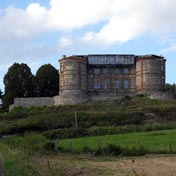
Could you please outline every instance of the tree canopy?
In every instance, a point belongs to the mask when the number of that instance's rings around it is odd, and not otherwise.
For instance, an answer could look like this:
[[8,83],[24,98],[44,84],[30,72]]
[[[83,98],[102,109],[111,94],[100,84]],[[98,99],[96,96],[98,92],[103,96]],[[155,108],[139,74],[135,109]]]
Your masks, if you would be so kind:
[[176,84],[172,84],[166,83],[165,88],[166,91],[169,92],[176,93],[175,90],[176,92]]
[[31,70],[28,66],[27,64],[21,63],[23,64],[15,63],[8,69],[8,71],[4,77],[5,92],[3,98],[3,106],[7,109],[9,105],[13,103],[13,99],[19,97],[29,97],[33,96],[33,77],[34,77],[31,72]]
[[1,110],[2,101],[3,93],[0,88],[0,108]]
[[27,64],[21,63],[23,64],[15,63],[8,69],[8,70],[4,78],[5,91],[3,97],[2,99],[2,94],[1,89],[0,92],[0,97],[3,101],[3,107],[6,111],[11,103],[12,105],[13,103],[14,98],[29,97],[51,97],[59,94],[59,77],[58,70],[51,65],[50,64],[46,64],[40,67],[36,73],[36,76],[32,75],[30,67],[29,68]]
[[3,93],[0,88],[0,101],[2,99]]
[[40,97],[51,97],[53,96],[58,95],[59,91],[59,77],[58,70],[50,64],[46,64],[42,66],[41,66],[36,73],[36,75],[34,79],[35,89],[35,96]]

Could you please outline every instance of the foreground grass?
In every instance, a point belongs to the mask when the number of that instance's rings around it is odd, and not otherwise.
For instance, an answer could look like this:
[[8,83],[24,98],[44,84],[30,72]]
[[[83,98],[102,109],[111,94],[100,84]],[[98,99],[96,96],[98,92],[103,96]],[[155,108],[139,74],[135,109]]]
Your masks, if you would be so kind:
[[[17,151],[12,150],[8,147],[4,145],[0,144],[0,150],[3,154],[6,171],[6,176],[84,176],[119,176],[169,176],[174,175],[176,166],[176,157],[174,156],[163,155],[157,156],[156,155],[143,157],[131,158],[104,157],[92,157],[88,155],[72,155],[68,154],[46,155],[42,156],[40,155],[36,155],[28,156],[24,157],[22,153]],[[131,164],[133,159],[135,161],[135,165]]]
[[64,148],[66,149],[70,149],[74,152],[81,151],[85,147],[87,147],[94,151],[99,147],[106,147],[107,144],[115,144],[124,148],[130,148],[130,149],[142,146],[149,150],[149,152],[154,153],[161,153],[176,152],[176,130],[164,130],[162,131],[145,132],[135,133],[124,134],[112,135],[100,136],[94,137],[90,137],[80,138],[70,139],[60,140],[59,145],[59,146]]
[[0,144],[0,151],[3,158],[3,162],[5,173],[6,176],[30,176],[34,175],[34,176],[38,175],[38,172],[34,163],[34,162],[33,158],[26,155],[21,151],[14,150],[5,145],[1,143]]
[[[3,157],[4,162],[5,174],[7,176],[76,176],[80,175],[93,176],[97,176],[101,175],[104,176],[109,175],[113,175],[114,170],[104,166],[99,163],[103,162],[104,164],[104,159],[102,158],[93,158],[87,155],[26,155],[23,151],[17,150],[12,149],[6,145],[0,143],[0,150]],[[118,170],[118,174],[125,173],[126,172]]]
[[[106,175],[132,176],[136,175],[132,171],[132,160],[136,154],[134,148],[141,146],[143,146],[148,149],[148,154],[155,153],[176,153],[176,130],[166,130],[164,131],[159,131],[113,135],[80,138],[60,140],[57,145],[66,151],[70,150],[73,154],[65,154],[60,152],[56,153],[50,153],[46,155],[43,151],[44,144],[52,144],[57,141],[45,141],[45,139],[38,134],[29,134],[23,137],[14,135],[2,140],[0,143],[0,152],[3,157],[5,171],[7,176],[77,176],[82,175],[91,176]],[[146,176],[154,176],[151,174],[155,173],[155,176],[158,176],[165,172],[166,169],[174,170],[176,166],[176,159],[169,158],[168,161],[169,167],[165,161],[164,157],[160,159],[160,164],[164,169],[161,171],[158,167],[158,163],[157,159],[139,158],[137,162],[137,172]],[[100,148],[106,147],[108,143],[115,143],[125,149],[131,149],[133,157],[129,159],[125,160],[121,158],[112,157],[101,155],[101,157],[95,157],[95,155],[89,151],[89,155],[83,155],[79,153],[85,153],[85,147],[90,148],[92,152],[97,150],[98,146]],[[152,173],[149,168],[153,167]],[[144,161],[145,164],[141,165]]]

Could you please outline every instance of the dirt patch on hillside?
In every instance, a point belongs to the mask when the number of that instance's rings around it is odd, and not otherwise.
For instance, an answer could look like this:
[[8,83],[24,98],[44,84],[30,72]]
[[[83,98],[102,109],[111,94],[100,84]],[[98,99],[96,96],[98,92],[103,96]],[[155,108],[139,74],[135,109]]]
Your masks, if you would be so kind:
[[90,158],[78,156],[57,156],[53,157],[47,157],[38,159],[39,167],[44,168],[42,169],[43,175],[47,174],[48,168],[54,173],[60,173],[60,175],[71,176],[100,176],[98,175],[105,176],[176,176],[176,157],[174,156],[149,156],[134,158],[126,158],[128,159],[122,158]]
[[[141,176],[176,176],[176,158],[174,157],[141,157],[143,158],[129,159],[116,161],[108,162],[104,162],[99,164],[102,166],[108,168],[114,171],[115,172],[111,175],[117,176],[115,175],[124,176],[129,175],[134,176],[132,175]],[[97,166],[98,167],[99,163]]]

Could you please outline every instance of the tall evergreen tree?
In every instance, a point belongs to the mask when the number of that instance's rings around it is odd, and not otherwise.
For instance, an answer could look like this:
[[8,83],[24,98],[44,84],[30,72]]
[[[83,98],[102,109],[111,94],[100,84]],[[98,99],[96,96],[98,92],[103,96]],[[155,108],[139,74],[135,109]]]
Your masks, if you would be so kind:
[[9,105],[13,103],[13,99],[17,97],[29,97],[33,96],[33,76],[30,69],[27,64],[21,63],[23,64],[15,63],[8,69],[8,70],[7,74],[4,77],[5,92],[3,98],[3,106],[7,109]]
[[3,93],[0,88],[0,101],[2,98]]
[[35,96],[40,97],[51,97],[57,95],[58,95],[59,91],[59,77],[58,70],[50,64],[46,64],[42,66],[38,69],[38,70],[34,79],[35,87]]
[[3,93],[0,88],[0,108],[1,110],[2,101]]

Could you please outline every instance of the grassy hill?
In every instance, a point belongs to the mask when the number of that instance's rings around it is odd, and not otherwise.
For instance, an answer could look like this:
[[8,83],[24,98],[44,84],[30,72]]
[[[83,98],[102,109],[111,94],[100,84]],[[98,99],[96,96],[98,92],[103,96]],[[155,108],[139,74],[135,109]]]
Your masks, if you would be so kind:
[[[89,154],[94,156],[98,155],[105,156],[113,155],[118,156],[135,156],[154,153],[176,153],[176,142],[175,138],[176,120],[176,100],[151,100],[144,97],[139,97],[131,98],[127,97],[122,99],[112,101],[100,102],[89,102],[78,105],[45,107],[15,108],[8,113],[0,114],[0,136],[2,137],[0,143],[0,149],[4,159],[7,170],[15,172],[14,167],[16,168],[21,167],[17,171],[26,172],[23,170],[28,170],[27,165],[22,165],[16,166],[15,163],[25,159],[31,162],[31,156],[50,154],[64,153]],[[18,158],[19,151],[23,158]],[[33,170],[36,171],[32,163],[30,163]],[[32,170],[32,175],[35,175]]]
[[[70,138],[84,136],[95,135],[99,135],[121,133],[133,131],[146,131],[158,129],[166,129],[175,128],[175,124],[176,120],[175,116],[176,114],[176,101],[174,100],[165,101],[157,100],[152,100],[141,97],[137,97],[132,99],[128,97],[124,99],[106,102],[91,102],[78,105],[67,106],[49,107],[42,107],[20,108],[14,108],[11,112],[4,114],[0,114],[0,135],[17,134],[24,134],[27,132],[32,132],[43,133],[47,137],[52,139],[61,138]],[[78,128],[75,128],[75,110],[76,113]]]

